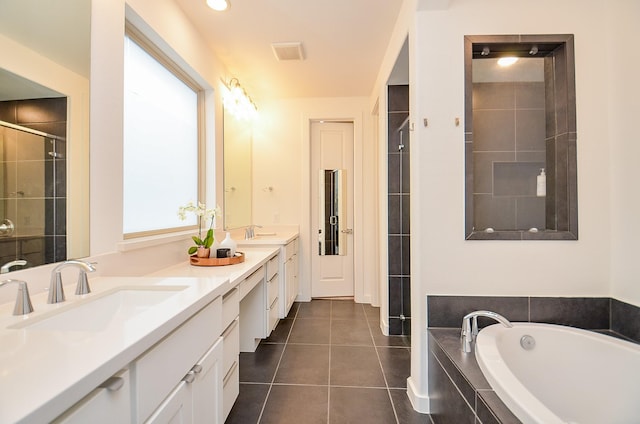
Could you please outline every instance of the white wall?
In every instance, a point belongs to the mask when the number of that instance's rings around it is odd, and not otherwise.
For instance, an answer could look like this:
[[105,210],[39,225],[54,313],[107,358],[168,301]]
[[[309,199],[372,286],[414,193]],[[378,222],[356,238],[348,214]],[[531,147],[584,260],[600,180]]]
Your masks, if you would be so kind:
[[610,192],[611,228],[612,232],[611,243],[611,295],[619,300],[640,306],[640,259],[638,255],[640,238],[640,190],[639,185],[640,181],[638,161],[640,157],[640,145],[636,126],[640,115],[640,102],[638,98],[640,91],[640,55],[634,53],[640,33],[638,22],[640,15],[640,2],[633,0],[619,0],[608,3],[606,60],[609,67],[609,134],[608,139],[611,146],[611,171]]
[[[377,299],[377,238],[375,214],[377,193],[375,184],[370,184],[377,179],[376,147],[373,129],[374,122],[367,97],[355,98],[316,98],[278,99],[260,103],[259,108],[259,120],[254,127],[253,150],[253,222],[260,225],[300,225],[300,273],[301,299],[310,300],[310,257],[311,251],[310,231],[309,171],[310,167],[309,122],[316,119],[335,119],[354,120],[354,171],[355,175],[354,186],[354,236],[358,247],[355,253],[356,301],[369,302]],[[269,186],[273,187],[273,191],[264,190]]]

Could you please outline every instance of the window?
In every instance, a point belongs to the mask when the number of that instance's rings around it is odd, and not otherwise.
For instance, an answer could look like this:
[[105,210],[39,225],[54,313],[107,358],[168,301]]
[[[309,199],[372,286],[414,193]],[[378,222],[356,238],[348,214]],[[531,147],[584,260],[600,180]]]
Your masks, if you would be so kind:
[[158,54],[153,47],[129,30],[125,38],[124,111],[124,133],[123,170],[124,174],[123,201],[123,230],[126,238],[178,230],[195,225],[195,217],[187,217],[192,220],[180,221],[177,215],[178,207],[198,199],[199,189],[199,88],[186,79],[172,63]]

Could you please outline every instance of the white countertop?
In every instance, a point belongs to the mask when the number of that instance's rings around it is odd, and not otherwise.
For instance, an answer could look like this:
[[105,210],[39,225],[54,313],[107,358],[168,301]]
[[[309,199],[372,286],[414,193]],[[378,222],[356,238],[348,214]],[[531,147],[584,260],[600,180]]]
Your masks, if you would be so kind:
[[294,240],[299,235],[298,231],[292,230],[279,230],[273,231],[265,230],[264,232],[257,227],[255,231],[256,236],[252,239],[235,239],[239,247],[240,246],[265,245],[285,245]]
[[152,274],[152,276],[177,277],[175,276],[204,278],[213,277],[221,277],[223,276],[229,280],[228,288],[233,287],[256,270],[279,252],[276,247],[250,246],[243,247],[236,250],[245,254],[245,261],[239,264],[224,266],[209,267],[207,266],[194,266],[186,262],[177,265],[162,269]]
[[[54,305],[46,304],[46,292],[32,297],[34,312],[25,317],[12,315],[13,302],[0,305],[0,423],[27,422],[48,422],[63,412],[143,353],[206,305],[238,283],[278,252],[278,248],[246,248],[244,263],[221,267],[195,267],[187,262],[161,270],[148,277],[90,277],[91,295],[74,296],[75,282],[65,287],[68,301]],[[117,315],[100,330],[80,331],[27,328],[6,328],[37,321],[61,309],[69,309],[126,286],[137,287],[162,286],[186,286],[176,294],[136,315],[131,320],[123,320]]]

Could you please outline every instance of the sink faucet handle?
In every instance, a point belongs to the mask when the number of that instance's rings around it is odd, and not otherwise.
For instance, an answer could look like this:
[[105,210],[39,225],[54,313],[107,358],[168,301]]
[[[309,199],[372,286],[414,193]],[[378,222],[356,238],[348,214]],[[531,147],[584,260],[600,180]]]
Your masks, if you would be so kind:
[[92,272],[96,271],[96,267],[92,266],[98,263],[96,262],[77,261],[82,263],[87,267],[81,267],[79,274],[76,288],[75,293],[77,295],[82,295],[91,293],[91,291],[88,280],[87,272]]
[[9,279],[4,281],[0,282],[0,287],[9,284],[18,284],[18,291],[15,305],[13,315],[25,315],[30,313],[34,310],[31,302],[27,284],[26,281]]
[[78,295],[82,295],[91,293],[91,290],[88,281],[87,272],[84,270],[80,270],[78,277],[77,285],[76,287],[75,294]]
[[89,272],[93,272],[97,269],[92,265],[96,264],[85,261],[75,259],[71,259],[63,262],[53,268],[52,272],[48,298],[48,303],[56,303],[63,302],[65,298],[62,281],[61,270],[67,267],[72,266],[80,268],[77,287],[76,288],[76,294],[85,294],[90,293],[90,290],[86,273]]

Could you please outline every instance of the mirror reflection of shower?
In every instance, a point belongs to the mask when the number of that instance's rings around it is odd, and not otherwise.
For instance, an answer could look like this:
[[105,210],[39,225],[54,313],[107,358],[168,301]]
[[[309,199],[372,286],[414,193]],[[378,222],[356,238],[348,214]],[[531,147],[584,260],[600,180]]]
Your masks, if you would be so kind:
[[[58,261],[66,259],[66,98],[51,98],[0,102],[2,108],[0,115],[0,272],[7,272]],[[52,116],[62,116],[64,120],[55,120]]]

